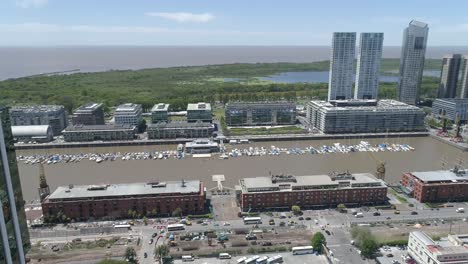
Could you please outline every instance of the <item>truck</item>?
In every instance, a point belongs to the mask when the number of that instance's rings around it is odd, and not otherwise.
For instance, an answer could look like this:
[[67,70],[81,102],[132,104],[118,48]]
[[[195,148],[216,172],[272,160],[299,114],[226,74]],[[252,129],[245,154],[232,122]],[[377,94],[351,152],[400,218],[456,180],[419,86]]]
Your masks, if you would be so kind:
[[358,212],[360,213],[356,213],[355,216],[357,218],[363,218],[364,216],[362,212]]

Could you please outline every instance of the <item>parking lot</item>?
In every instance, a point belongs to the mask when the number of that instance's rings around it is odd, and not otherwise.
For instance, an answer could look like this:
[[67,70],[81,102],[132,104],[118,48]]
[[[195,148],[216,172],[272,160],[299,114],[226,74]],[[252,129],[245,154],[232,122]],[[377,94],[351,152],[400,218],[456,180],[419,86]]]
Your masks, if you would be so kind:
[[[288,264],[308,264],[312,263],[317,264],[327,264],[328,262],[325,256],[322,255],[318,256],[312,254],[300,255],[293,255],[289,252],[290,253],[283,253],[279,254],[283,257],[283,263]],[[179,259],[174,261],[175,264],[183,263],[204,264],[236,264],[239,257],[234,257],[231,259],[222,260],[215,258],[206,258],[196,259],[191,262],[183,262]],[[266,256],[274,256],[278,254],[274,253],[268,255],[262,254],[258,254],[259,257]],[[254,255],[245,255],[245,257],[250,257]]]
[[377,258],[377,263],[384,264],[390,264],[405,263],[403,256],[407,256],[407,251],[396,247],[383,247],[379,249],[382,256]]

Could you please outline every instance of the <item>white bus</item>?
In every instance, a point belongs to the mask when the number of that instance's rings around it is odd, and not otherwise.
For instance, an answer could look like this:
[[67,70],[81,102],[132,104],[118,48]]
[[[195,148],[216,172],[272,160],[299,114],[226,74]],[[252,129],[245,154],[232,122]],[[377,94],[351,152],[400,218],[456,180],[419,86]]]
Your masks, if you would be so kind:
[[189,262],[194,261],[194,257],[190,255],[185,255],[187,256],[182,256],[182,262]]
[[283,259],[281,255],[277,255],[275,256],[274,256],[268,259],[267,262],[268,264],[272,264],[283,263]]
[[231,255],[227,253],[220,253],[219,255],[219,259],[231,259]]
[[185,230],[185,225],[181,224],[171,224],[167,226],[167,231],[174,231]]
[[312,246],[303,246],[301,247],[293,247],[292,250],[293,255],[311,254],[314,252],[314,251]]
[[243,220],[245,225],[246,224],[261,224],[262,222],[262,221],[261,217],[246,217]]
[[247,264],[255,264],[257,259],[261,257],[257,255],[252,257],[251,257],[245,260],[244,263]]
[[264,257],[261,257],[256,260],[256,264],[267,264],[268,257],[266,256],[262,256]]
[[114,225],[114,228],[119,229],[129,229],[129,230],[131,229],[131,225],[127,224],[120,224],[118,225]]

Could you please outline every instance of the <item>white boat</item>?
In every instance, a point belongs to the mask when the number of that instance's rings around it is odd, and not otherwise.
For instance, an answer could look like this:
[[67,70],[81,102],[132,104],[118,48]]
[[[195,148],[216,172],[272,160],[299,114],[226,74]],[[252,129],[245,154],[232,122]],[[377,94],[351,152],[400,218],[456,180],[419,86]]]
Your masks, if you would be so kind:
[[101,163],[103,160],[103,158],[99,157],[96,158],[96,163]]

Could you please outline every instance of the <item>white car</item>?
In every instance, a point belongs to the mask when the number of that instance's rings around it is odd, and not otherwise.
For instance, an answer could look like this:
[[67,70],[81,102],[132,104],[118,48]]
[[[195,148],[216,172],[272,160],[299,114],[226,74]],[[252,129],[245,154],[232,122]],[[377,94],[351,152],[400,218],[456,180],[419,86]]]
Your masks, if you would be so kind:
[[230,226],[230,223],[228,222],[224,222],[223,225],[226,226]]

